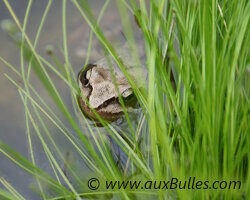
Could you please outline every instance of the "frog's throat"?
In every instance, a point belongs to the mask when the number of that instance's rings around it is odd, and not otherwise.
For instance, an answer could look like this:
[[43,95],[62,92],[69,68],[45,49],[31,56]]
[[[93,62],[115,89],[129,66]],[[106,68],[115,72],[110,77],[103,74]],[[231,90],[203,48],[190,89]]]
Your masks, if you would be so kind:
[[[99,121],[98,118],[94,112],[93,112],[82,98],[83,97],[79,96],[77,98],[79,107],[80,107],[83,114],[90,119],[95,121]],[[95,109],[96,111],[100,116],[101,117],[105,120],[112,122],[117,120],[122,114],[122,111],[115,113],[105,112]]]

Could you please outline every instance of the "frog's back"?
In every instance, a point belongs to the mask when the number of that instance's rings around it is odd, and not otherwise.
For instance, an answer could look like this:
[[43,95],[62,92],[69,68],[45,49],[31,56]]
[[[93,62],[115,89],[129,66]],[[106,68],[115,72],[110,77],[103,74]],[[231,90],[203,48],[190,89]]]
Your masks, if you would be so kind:
[[[135,52],[132,52],[129,47],[127,42],[125,42],[123,46],[117,50],[117,54],[119,58],[122,62],[129,76],[131,76],[134,81],[136,81],[137,86],[141,87],[141,84],[144,84],[147,78],[147,71],[145,65],[145,54],[144,47],[142,39],[136,46],[136,48]],[[95,64],[102,67],[110,70],[111,66],[115,73],[119,74],[123,74],[122,71],[115,60],[111,55],[108,55],[107,59],[106,57],[105,57],[96,62]],[[135,55],[136,53],[137,57],[131,55]],[[137,58],[138,60],[135,59]]]

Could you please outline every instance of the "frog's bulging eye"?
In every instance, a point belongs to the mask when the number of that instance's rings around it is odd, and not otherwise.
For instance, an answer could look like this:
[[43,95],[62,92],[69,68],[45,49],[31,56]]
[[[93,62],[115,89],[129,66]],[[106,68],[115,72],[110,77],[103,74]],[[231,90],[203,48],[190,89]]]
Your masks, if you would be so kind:
[[88,64],[83,71],[80,72],[78,76],[79,81],[81,82],[84,87],[88,87],[89,85],[89,81],[91,74],[91,69],[97,65],[92,64]]
[[124,102],[126,105],[130,105],[133,101],[134,103],[135,98],[136,99],[134,94],[131,88],[127,90],[122,93],[122,97]]
[[87,77],[87,73],[88,74],[90,70],[86,71],[87,70],[83,71],[81,75],[80,76],[80,80],[83,85],[83,86],[88,87],[89,83],[89,77]]
[[123,98],[126,104],[127,103],[128,103],[134,99],[135,97],[134,93],[131,93],[131,94],[124,98]]

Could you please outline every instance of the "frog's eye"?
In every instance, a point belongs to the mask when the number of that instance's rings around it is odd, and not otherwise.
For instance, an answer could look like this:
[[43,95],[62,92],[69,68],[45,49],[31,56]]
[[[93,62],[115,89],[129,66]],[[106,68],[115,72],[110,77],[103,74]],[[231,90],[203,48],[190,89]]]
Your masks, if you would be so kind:
[[129,89],[125,91],[122,93],[122,96],[125,104],[129,104],[135,100],[135,96],[132,90],[133,89]]
[[131,94],[124,98],[126,104],[127,103],[128,103],[133,100],[135,96],[134,93],[131,93]]
[[88,64],[84,69],[85,70],[80,71],[80,73],[78,75],[78,79],[82,84],[83,86],[88,87],[89,85],[89,81],[91,74],[91,69],[97,65],[92,64]]
[[89,83],[89,81],[91,70],[86,71],[86,70],[82,72],[79,78],[80,78],[80,80],[83,85],[83,86],[88,87]]

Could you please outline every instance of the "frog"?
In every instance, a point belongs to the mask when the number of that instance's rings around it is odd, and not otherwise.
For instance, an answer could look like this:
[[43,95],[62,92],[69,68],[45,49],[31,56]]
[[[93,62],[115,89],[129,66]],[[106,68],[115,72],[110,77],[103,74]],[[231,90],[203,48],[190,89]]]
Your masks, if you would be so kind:
[[[95,112],[103,119],[109,122],[113,122],[120,118],[123,115],[124,111],[121,100],[122,99],[126,109],[128,111],[135,109],[137,100],[132,88],[127,79],[118,66],[114,59],[110,58],[108,63],[107,59],[104,58],[99,61],[93,64],[87,64],[78,74],[77,80],[80,91],[78,97],[78,104],[81,109],[82,113],[87,117],[95,122],[99,121],[97,116]],[[126,62],[126,70],[132,79],[133,81],[137,78],[131,74],[136,74],[134,70],[134,66],[130,63]],[[122,58],[127,57],[123,55]],[[111,69],[109,65],[111,65]],[[94,113],[93,108],[95,111]]]

